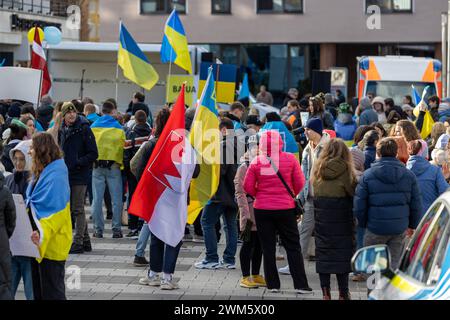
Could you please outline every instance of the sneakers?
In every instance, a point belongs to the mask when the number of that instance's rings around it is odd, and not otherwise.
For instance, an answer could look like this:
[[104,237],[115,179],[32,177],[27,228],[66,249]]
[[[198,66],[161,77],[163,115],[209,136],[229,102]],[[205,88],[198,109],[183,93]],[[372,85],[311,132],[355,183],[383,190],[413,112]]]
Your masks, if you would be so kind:
[[103,238],[103,234],[100,232],[96,232],[98,231],[94,232],[93,237],[96,238]]
[[83,243],[83,248],[85,252],[91,252],[92,250],[92,248],[91,241],[89,240],[85,241]]
[[252,275],[251,278],[252,281],[260,287],[266,287],[267,285],[265,280],[263,276],[259,275]]
[[244,288],[250,288],[248,289],[254,288],[258,288],[258,286],[253,280],[251,277],[242,277],[240,281],[240,286]]
[[204,243],[204,239],[203,236],[194,235],[192,239],[192,242],[199,243]]
[[174,290],[179,288],[178,284],[175,282],[173,278],[170,280],[162,279],[160,285],[161,290]]
[[69,254],[83,254],[84,252],[84,246],[80,244],[73,243],[69,252]]
[[143,285],[152,286],[160,286],[161,284],[161,280],[159,275],[158,274],[150,278],[147,275],[145,278],[141,278],[139,281],[139,284]]
[[227,263],[223,261],[221,261],[218,268],[225,269],[236,269],[236,267],[235,263]]
[[219,263],[217,262],[208,262],[204,260],[203,261],[195,263],[195,268],[200,269],[205,269],[214,270],[219,268]]
[[278,269],[278,271],[280,274],[289,275],[290,275],[290,272],[289,265],[286,266]]
[[284,255],[280,254],[276,255],[276,260],[279,261],[285,260],[285,259]]
[[136,255],[135,256],[134,260],[133,265],[137,267],[147,267],[149,264],[145,257],[140,257]]
[[112,212],[108,212],[106,218],[106,220],[112,220],[113,214]]
[[138,230],[131,230],[126,236],[126,238],[133,240],[137,240],[139,235],[139,234]]
[[269,289],[269,292],[274,293],[279,293],[280,291],[280,289],[272,288],[274,289]]
[[311,288],[307,287],[305,288],[296,289],[296,293],[299,294],[313,294],[313,290]]
[[184,243],[185,242],[189,242],[193,241],[193,236],[190,234],[185,234],[183,238]]
[[123,238],[123,235],[121,231],[113,231],[113,236],[111,237],[116,239],[120,238]]

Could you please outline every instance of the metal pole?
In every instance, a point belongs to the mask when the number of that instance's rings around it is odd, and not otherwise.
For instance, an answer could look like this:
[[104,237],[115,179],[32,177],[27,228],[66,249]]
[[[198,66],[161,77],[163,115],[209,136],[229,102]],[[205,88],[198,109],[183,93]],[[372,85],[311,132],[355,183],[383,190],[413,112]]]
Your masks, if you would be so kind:
[[441,47],[442,51],[442,96],[448,96],[447,93],[447,40],[447,27],[448,23],[447,18],[447,13],[442,13],[442,43]]

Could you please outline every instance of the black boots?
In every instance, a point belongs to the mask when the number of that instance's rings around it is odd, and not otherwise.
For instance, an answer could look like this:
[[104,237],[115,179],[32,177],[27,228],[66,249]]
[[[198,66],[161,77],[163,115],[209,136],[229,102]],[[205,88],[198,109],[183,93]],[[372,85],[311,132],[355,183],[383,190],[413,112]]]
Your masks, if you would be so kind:
[[331,300],[331,291],[329,287],[322,287],[323,296],[323,300]]
[[351,295],[349,289],[344,289],[346,290],[339,290],[339,300],[351,300]]

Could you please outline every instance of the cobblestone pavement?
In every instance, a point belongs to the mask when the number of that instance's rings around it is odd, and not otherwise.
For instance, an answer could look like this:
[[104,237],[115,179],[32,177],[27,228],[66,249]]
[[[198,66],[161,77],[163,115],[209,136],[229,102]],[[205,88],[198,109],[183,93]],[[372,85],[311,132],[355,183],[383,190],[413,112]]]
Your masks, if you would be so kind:
[[[164,299],[179,300],[250,300],[322,299],[318,275],[315,272],[315,262],[306,262],[305,265],[310,286],[314,291],[312,295],[297,295],[294,290],[291,277],[287,275],[280,275],[281,293],[271,293],[265,288],[250,289],[240,288],[239,283],[241,275],[238,256],[240,245],[238,247],[236,270],[196,270],[193,263],[204,259],[204,243],[185,242],[181,248],[174,278],[179,281],[179,289],[171,291],[164,291],[158,288],[140,285],[138,282],[140,277],[145,277],[148,268],[133,266],[136,240],[124,239],[112,239],[111,224],[107,219],[105,223],[104,239],[92,239],[93,252],[76,255],[70,255],[65,267],[77,266],[81,272],[81,282],[79,288],[69,288],[72,278],[68,279],[66,287],[66,295],[69,300],[156,300]],[[355,283],[350,281],[350,288],[353,300],[366,300],[366,282]],[[337,300],[338,296],[336,279],[332,276],[332,298]],[[24,299],[23,288],[21,282],[16,299]],[[224,245],[223,238],[218,247],[219,256],[223,253]],[[287,260],[277,261],[279,267],[285,266]],[[128,232],[127,228],[123,227],[124,235]],[[92,226],[90,222],[90,234],[92,235]],[[146,254],[147,260],[149,252],[147,247]],[[65,277],[70,278],[69,273]]]

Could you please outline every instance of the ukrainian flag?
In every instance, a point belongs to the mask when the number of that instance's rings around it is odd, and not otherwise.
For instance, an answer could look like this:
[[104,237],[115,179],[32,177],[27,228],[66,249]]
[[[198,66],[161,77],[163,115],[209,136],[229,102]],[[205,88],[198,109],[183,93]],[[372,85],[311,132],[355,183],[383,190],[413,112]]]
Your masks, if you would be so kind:
[[216,83],[216,92],[217,102],[223,103],[227,103],[231,104],[235,101],[236,81],[237,69],[236,65],[226,64],[214,64],[203,62],[200,67],[199,92],[202,92],[207,82],[207,78],[209,74],[209,69],[212,65],[213,70],[213,74],[218,76]]
[[[426,110],[424,118],[422,128],[420,133],[422,139],[425,139],[431,134],[433,125],[434,125],[434,121],[431,115],[429,110]],[[415,109],[413,111],[414,114],[418,119],[420,112],[419,104],[422,103],[425,99],[429,86],[425,87],[422,94],[421,98],[419,94],[413,85],[412,86],[412,93],[414,102],[416,105]]]
[[294,136],[293,135],[287,128],[285,124],[281,121],[275,121],[271,122],[268,122],[264,125],[260,131],[260,133],[267,131],[274,130],[278,131],[283,141],[283,152],[293,153],[296,157],[298,160],[299,158],[299,148]]
[[216,192],[219,184],[220,174],[220,138],[218,112],[216,104],[215,89],[215,84],[212,69],[210,67],[207,83],[202,93],[201,99],[194,118],[189,138],[192,145],[197,153],[197,157],[200,167],[200,173],[198,177],[191,180],[190,191],[190,203],[188,207],[188,216],[187,223],[193,224],[199,213]]
[[122,127],[112,116],[108,115],[104,115],[94,122],[91,126],[96,142],[98,150],[98,160],[107,160],[114,161],[121,166],[121,169],[125,168],[123,167],[123,157],[125,142],[125,132]]
[[44,258],[56,261],[66,261],[72,244],[72,228],[70,208],[70,189],[68,177],[68,170],[63,159],[59,159],[54,161],[46,166],[40,176],[34,188],[32,187],[35,182],[33,178],[26,192],[27,200],[27,204],[31,209],[40,234],[40,241],[39,250],[41,258],[37,259],[39,263]]
[[171,62],[174,63],[180,67],[185,70],[190,74],[192,74],[192,67],[191,60],[188,48],[188,44],[184,28],[178,15],[175,8],[170,15],[167,21],[165,26],[164,33],[160,55],[162,63],[167,63]]
[[158,81],[160,79],[158,74],[150,63],[145,54],[141,50],[121,21],[120,30],[120,36],[118,56],[118,64],[122,69],[125,77],[147,90],[151,90]]

